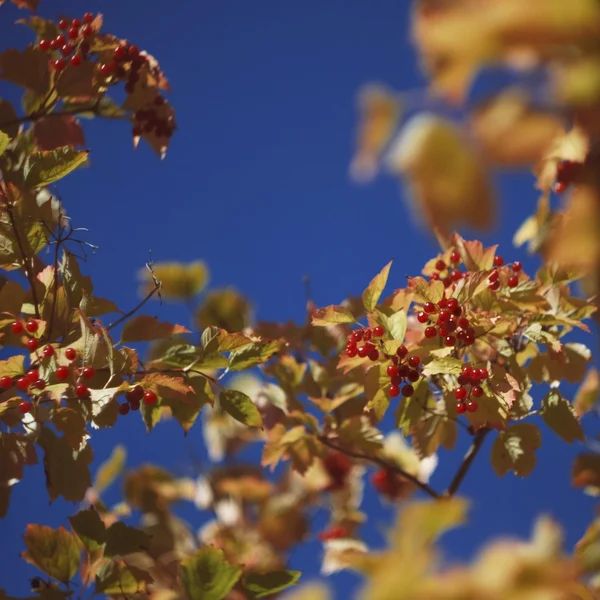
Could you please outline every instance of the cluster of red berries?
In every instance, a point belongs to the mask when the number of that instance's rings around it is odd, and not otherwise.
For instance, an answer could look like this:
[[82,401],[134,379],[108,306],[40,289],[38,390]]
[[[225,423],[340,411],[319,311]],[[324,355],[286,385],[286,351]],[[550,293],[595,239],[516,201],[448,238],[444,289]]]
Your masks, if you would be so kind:
[[[347,338],[346,353],[348,357],[352,358],[358,356],[361,358],[367,357],[372,361],[377,361],[379,358],[379,351],[375,345],[370,340],[374,337],[379,338],[383,336],[384,332],[384,327],[377,326],[371,329],[367,328],[353,331]],[[365,342],[359,346],[358,345],[361,341]]]
[[459,387],[454,389],[454,395],[457,401],[456,409],[458,414],[463,414],[466,412],[476,412],[478,408],[478,402],[473,398],[480,398],[484,392],[480,384],[489,378],[489,371],[485,368],[477,368],[467,365],[463,367],[461,374],[458,378]]
[[[175,129],[174,121],[172,117],[165,119],[159,117],[154,107],[137,110],[134,115],[134,124],[132,132],[133,136],[140,136],[144,133],[150,133],[154,130],[156,137],[171,137]],[[164,105],[166,101],[162,96],[157,95],[153,103],[155,107],[160,107]]]
[[373,473],[371,480],[373,487],[382,495],[387,497],[392,500],[397,499],[403,495],[406,490],[407,482],[404,478],[392,470],[386,467],[382,467]]
[[553,186],[553,191],[558,194],[564,193],[569,186],[573,183],[579,174],[583,165],[582,163],[569,160],[560,161],[557,166],[555,182]]
[[436,304],[432,302],[426,302],[417,313],[417,320],[423,324],[428,324],[424,332],[425,338],[432,339],[439,335],[445,346],[451,347],[456,345],[458,340],[467,346],[472,345],[475,341],[475,332],[468,319],[464,314],[462,308],[459,304],[457,298],[450,298],[443,298]]
[[[495,268],[488,279],[488,288],[492,291],[498,291],[501,286],[499,268],[504,265],[504,260],[502,256],[498,255],[494,257],[493,262]],[[508,288],[515,288],[519,283],[519,274],[522,269],[522,262],[516,261],[509,266],[512,272],[507,278],[506,281]]]
[[134,388],[126,392],[125,395],[127,402],[119,405],[119,413],[122,415],[127,415],[131,410],[135,411],[139,410],[142,401],[148,406],[156,404],[158,398],[156,393],[153,390],[145,389],[137,384]]
[[419,380],[420,376],[418,368],[421,363],[420,358],[415,355],[408,357],[408,349],[403,345],[398,348],[396,355],[392,357],[392,363],[387,368],[387,375],[390,376],[390,385],[388,388],[388,395],[391,397],[396,397],[401,394],[404,397],[411,397],[414,393],[414,388],[411,384]]
[[[26,322],[24,326],[21,321],[16,321],[11,324],[11,329],[12,333],[16,335],[22,335],[25,331],[31,334],[35,334],[39,328],[39,323],[35,320],[31,319]],[[39,342],[37,338],[29,337],[26,342],[26,346],[30,352],[35,352],[39,346]]]
[[82,20],[76,18],[71,20],[65,19],[61,19],[58,24],[58,28],[63,32],[53,39],[42,39],[39,43],[39,48],[43,51],[55,51],[62,55],[53,61],[53,67],[57,72],[61,72],[67,67],[67,59],[72,66],[76,67],[80,66],[84,60],[87,60],[90,49],[89,38],[95,34],[92,24],[94,20],[94,15],[88,12],[84,14]]
[[453,250],[450,256],[450,265],[447,265],[445,261],[442,259],[437,260],[435,267],[436,270],[430,275],[430,280],[441,280],[443,283],[445,288],[447,288],[469,274],[458,270],[458,266],[462,261],[459,251]]
[[333,491],[343,489],[346,484],[347,478],[352,468],[352,463],[347,455],[339,451],[335,451],[327,454],[327,455],[323,460],[323,465],[330,479],[330,483],[326,489],[328,491]]
[[141,54],[137,46],[125,43],[118,46],[114,49],[112,60],[106,63],[99,65],[98,69],[101,75],[105,77],[113,77],[117,80],[127,80],[125,87],[125,91],[130,94],[134,92],[135,85],[139,79],[139,72],[142,66],[147,63],[147,57]]

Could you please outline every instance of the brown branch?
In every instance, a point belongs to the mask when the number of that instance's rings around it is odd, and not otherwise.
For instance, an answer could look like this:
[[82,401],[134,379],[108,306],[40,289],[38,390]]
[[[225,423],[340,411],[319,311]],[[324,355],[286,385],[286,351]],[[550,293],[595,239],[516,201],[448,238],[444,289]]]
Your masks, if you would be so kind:
[[353,458],[364,460],[377,464],[382,467],[390,470],[408,480],[420,489],[433,498],[438,499],[442,497],[439,493],[430,486],[404,470],[397,465],[375,456],[371,456],[354,451],[348,450],[333,443],[325,436],[321,435],[317,435],[317,439],[324,445]]
[[471,445],[464,457],[462,462],[459,467],[448,488],[445,495],[450,497],[455,495],[468,472],[473,462],[480,450],[487,435],[492,429],[485,427],[478,430],[475,434]]
[[107,331],[113,329],[128,319],[133,315],[147,302],[158,292],[161,286],[159,282],[155,282],[155,286],[146,296],[141,302],[132,309],[123,315],[113,323],[106,327]]

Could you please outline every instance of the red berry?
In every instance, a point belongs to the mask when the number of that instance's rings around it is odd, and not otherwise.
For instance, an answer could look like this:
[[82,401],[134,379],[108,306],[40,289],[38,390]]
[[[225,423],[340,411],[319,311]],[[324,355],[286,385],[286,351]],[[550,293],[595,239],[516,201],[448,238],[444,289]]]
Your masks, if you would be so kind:
[[462,386],[466,385],[470,383],[470,378],[462,374],[458,376],[457,381],[460,386]]
[[489,377],[489,373],[487,369],[485,368],[479,368],[478,371],[477,375],[478,379],[483,380],[487,379]]
[[378,325],[373,328],[373,335],[376,337],[382,337],[384,333],[384,329],[382,326]]
[[364,358],[368,356],[369,352],[369,350],[368,346],[364,345],[359,347],[358,348],[357,353],[360,358]]
[[69,28],[70,23],[66,18],[65,20],[64,18],[60,20],[58,24],[58,28],[62,30],[65,30]]
[[565,192],[569,185],[565,182],[560,181],[556,181],[553,185],[553,191],[557,194],[561,194]]
[[101,75],[105,77],[109,76],[114,70],[116,66],[114,62],[110,61],[112,62],[105,63],[100,65],[99,70]]
[[452,284],[452,279],[449,277],[447,277],[443,279],[443,281],[444,287],[447,288],[451,286]]
[[478,407],[478,403],[475,401],[472,400],[466,403],[466,407],[467,411],[472,413],[477,411]]
[[20,413],[24,415],[28,413],[32,410],[33,405],[29,402],[24,401],[19,404],[19,409]]
[[25,377],[19,377],[16,382],[16,385],[18,389],[22,391],[27,392],[28,389],[30,384],[30,381],[28,377],[24,376]]
[[40,377],[38,369],[31,369],[27,372],[26,376],[30,383],[33,384]]
[[438,307],[441,308],[446,308],[447,306],[447,300],[446,298],[442,298],[438,303]]
[[499,267],[500,267],[504,264],[504,260],[502,256],[498,255],[496,255],[493,260],[493,262],[494,266]]
[[476,385],[471,388],[471,394],[475,397],[481,397],[483,394],[483,390],[481,386]]
[[123,45],[119,45],[114,51],[114,59],[118,61],[122,60],[126,58],[128,54],[128,51],[127,46]]
[[11,388],[14,384],[13,379],[12,377],[8,376],[5,375],[0,378],[0,389],[6,390]]
[[351,337],[352,340],[357,343],[362,340],[363,336],[363,334],[362,330],[354,330],[356,331],[352,332]]
[[59,381],[63,381],[69,378],[70,374],[70,369],[66,366],[58,366],[55,372],[56,377]]
[[423,307],[423,310],[427,313],[434,313],[438,310],[437,309],[434,303],[430,302],[426,302]]
[[146,390],[144,393],[143,400],[146,405],[152,405],[156,403],[157,401],[157,396],[155,392],[151,390]]
[[324,542],[329,540],[336,539],[344,538],[348,536],[348,532],[346,528],[342,526],[332,526],[326,530],[319,533],[318,536],[319,540]]
[[458,301],[456,298],[452,297],[447,300],[447,303],[446,308],[452,312],[453,311],[458,307]]
[[46,346],[45,346],[42,352],[44,357],[49,358],[53,356],[55,352],[53,346],[49,345],[48,345]]
[[70,55],[73,51],[74,50],[73,46],[69,44],[62,45],[61,52],[65,57]]
[[400,376],[393,376],[395,377],[391,377],[390,382],[391,385],[395,385],[399,386],[402,382],[402,377]]
[[22,333],[24,329],[23,325],[20,321],[16,321],[11,324],[11,330],[13,334],[18,335]]
[[427,323],[429,319],[429,317],[427,313],[423,311],[420,311],[417,315],[417,320],[421,323]]
[[50,45],[51,41],[47,39],[42,39],[41,41],[40,39],[39,46],[40,50],[44,51],[48,51],[50,49]]
[[396,365],[389,365],[387,368],[387,375],[391,377],[396,377],[399,375],[399,371]]
[[88,366],[83,369],[82,373],[82,377],[85,379],[89,379],[93,378],[95,374],[95,370],[92,366]]
[[414,393],[414,389],[412,385],[408,384],[404,386],[403,387],[401,391],[401,392],[404,397],[411,397]]
[[451,252],[450,259],[451,262],[456,264],[461,262],[461,256],[459,252],[455,250]]
[[413,382],[413,383],[419,380],[420,376],[418,371],[414,370],[410,370],[406,376],[407,377],[409,381]]
[[466,330],[469,326],[470,324],[468,319],[464,317],[463,317],[459,319],[458,324],[463,330]]
[[440,324],[446,321],[450,318],[451,314],[450,310],[446,308],[444,308],[440,310],[438,318],[438,321]]
[[425,329],[424,336],[429,339],[436,337],[437,333],[437,331],[435,327],[434,326],[430,326]]
[[70,60],[70,64],[74,67],[80,66],[82,63],[82,59],[81,55],[77,54],[76,54],[72,56]]
[[367,329],[364,330],[363,335],[364,340],[367,341],[371,339],[372,338],[372,334],[371,330],[367,328]]
[[69,39],[76,40],[79,34],[79,28],[77,27],[71,27],[68,31],[68,35]]
[[408,349],[403,345],[402,345],[397,349],[396,354],[402,359],[406,357],[408,353]]
[[454,391],[454,395],[457,400],[464,400],[468,394],[466,388],[462,387],[462,386],[457,388]]
[[497,291],[500,287],[500,282],[496,280],[489,283],[488,288],[492,291]]
[[80,384],[76,386],[75,391],[76,396],[80,399],[84,399],[89,397],[89,389],[86,385]]
[[411,356],[408,361],[408,363],[411,367],[415,368],[419,366],[421,362],[421,361],[419,356]]
[[53,65],[54,69],[58,72],[62,72],[65,69],[66,65],[65,61],[62,59],[58,59],[54,61]]
[[130,45],[128,49],[128,53],[130,58],[133,59],[137,58],[139,55],[139,50],[137,46],[135,45]]
[[93,13],[89,12],[86,12],[83,16],[83,22],[88,24],[94,21],[94,17]]
[[379,358],[379,351],[375,348],[369,352],[368,357],[373,362],[378,360]]
[[41,390],[45,389],[46,385],[46,381],[43,379],[39,379],[35,381],[33,385],[38,389]]
[[499,277],[499,272],[496,270],[494,270],[490,275],[488,279],[489,282],[493,282],[498,281]]
[[70,347],[66,349],[65,354],[66,358],[71,361],[75,360],[77,357],[77,352],[74,348]]
[[71,21],[71,27],[78,28],[81,26],[81,22],[79,19],[75,18]]
[[515,261],[512,265],[511,267],[513,271],[513,272],[517,273],[521,271],[522,269],[522,263],[519,261]]
[[511,275],[508,279],[507,281],[508,287],[513,288],[517,286],[519,282],[519,279],[517,275]]
[[346,353],[349,358],[353,358],[357,356],[358,351],[355,345],[346,349]]
[[429,276],[430,278],[430,280],[439,280],[440,278],[440,276],[438,272],[434,272]]
[[124,404],[120,404],[118,410],[119,414],[123,415],[127,415],[129,413],[130,409],[130,405],[127,403],[122,403]]
[[454,270],[451,275],[451,279],[455,282],[458,281],[463,278],[463,274],[461,271],[455,270]]
[[28,338],[26,345],[30,352],[34,352],[38,349],[39,344],[38,340],[34,338],[30,338],[29,340]]
[[437,271],[443,271],[445,268],[446,270],[446,263],[441,259],[436,262],[435,267]]
[[82,37],[86,38],[91,36],[93,33],[93,28],[89,24],[84,26],[81,30]]
[[388,387],[388,395],[391,397],[397,397],[400,393],[400,389],[398,385],[394,384],[393,384]]
[[445,326],[448,332],[453,333],[457,328],[457,322],[455,318],[454,317],[450,317],[450,318],[445,324]]
[[458,414],[463,414],[466,412],[467,408],[466,404],[465,403],[461,401],[462,402],[458,402],[456,406],[456,410]]
[[134,400],[136,401],[132,401],[129,403],[132,411],[136,411],[139,410],[140,406],[140,401],[138,400]]
[[471,345],[475,343],[475,338],[473,335],[469,335],[467,334],[464,339],[464,343],[467,345]]
[[475,372],[475,370],[470,365],[466,365],[461,369],[461,374],[469,379],[473,377]]
[[454,346],[456,341],[455,337],[452,335],[447,335],[446,337],[445,335],[444,342],[445,346],[451,347],[449,346]]
[[34,333],[38,331],[39,326],[37,321],[31,320],[29,320],[26,324],[25,326],[26,330],[30,333]]
[[137,385],[132,389],[127,391],[125,394],[127,401],[131,403],[138,402],[138,403],[143,399],[144,395],[144,390],[141,386]]

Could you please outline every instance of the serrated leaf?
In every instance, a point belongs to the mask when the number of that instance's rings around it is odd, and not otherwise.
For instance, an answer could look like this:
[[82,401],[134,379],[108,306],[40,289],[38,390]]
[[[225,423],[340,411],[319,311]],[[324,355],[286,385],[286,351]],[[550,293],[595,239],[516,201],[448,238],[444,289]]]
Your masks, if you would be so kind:
[[222,600],[229,592],[240,578],[242,571],[240,567],[229,564],[225,558],[223,551],[213,547],[204,547],[191,556],[180,562],[180,573],[181,583],[188,600]]
[[105,556],[121,556],[141,551],[150,547],[150,537],[145,532],[118,521],[110,526],[106,531],[106,544],[104,552]]
[[374,311],[386,285],[392,263],[391,260],[372,280],[369,285],[362,294],[362,300],[366,311],[370,312]]
[[277,340],[263,342],[255,342],[236,350],[232,351],[229,357],[228,370],[233,371],[244,370],[265,362],[282,349],[284,343]]
[[239,422],[250,427],[262,427],[262,419],[259,411],[257,407],[247,395],[237,390],[222,390],[219,396],[219,402],[222,409]]
[[[35,447],[30,439],[19,433],[3,433],[0,439],[0,488],[9,487],[11,481],[20,480],[24,477],[24,466],[37,464],[37,457]],[[19,398],[14,404],[15,409],[20,402]]]
[[86,509],[80,511],[74,515],[69,517],[69,521],[72,529],[85,547],[90,552],[94,552],[104,545],[106,541],[106,528],[97,511],[93,509]]
[[259,573],[255,572],[247,573],[243,578],[242,584],[245,590],[251,594],[251,598],[256,600],[274,594],[297,584],[302,573],[299,571],[282,570],[266,573]]
[[109,458],[99,466],[95,476],[93,486],[96,492],[100,494],[113,483],[116,478],[120,475],[125,465],[127,454],[126,448],[122,445],[117,445],[114,448]]
[[405,310],[400,310],[388,316],[380,312],[377,316],[386,330],[392,338],[392,340],[400,342],[404,340],[407,328],[407,316]]
[[36,47],[30,45],[23,50],[13,49],[8,49],[0,54],[0,78],[14,84],[41,94],[46,93],[50,87],[50,78],[49,63],[47,54]]
[[462,360],[451,357],[445,357],[443,358],[436,358],[424,366],[423,371],[423,375],[428,376],[439,374],[453,374],[457,375],[460,374],[464,363]]
[[40,149],[44,151],[51,151],[64,146],[72,147],[83,146],[85,143],[83,131],[79,122],[75,117],[66,115],[52,115],[36,122],[33,129],[35,139]]
[[539,430],[535,425],[528,423],[518,423],[510,426],[506,431],[500,432],[493,445],[491,455],[492,466],[500,478],[510,471],[521,477],[530,475],[536,464],[537,460],[535,452],[541,445],[541,435]]
[[571,443],[576,440],[583,441],[585,436],[582,428],[574,408],[570,402],[562,397],[558,390],[551,390],[543,399],[541,405],[541,415],[547,425],[560,437],[569,443]]
[[22,355],[15,355],[6,360],[0,361],[0,377],[5,376],[16,377],[24,373],[24,361],[25,357]]
[[147,315],[138,315],[129,320],[124,326],[122,331],[120,343],[148,341],[160,339],[169,338],[174,335],[185,333],[189,333],[189,330],[183,326],[164,322],[159,322],[157,318]]
[[95,593],[110,596],[123,596],[140,594],[144,592],[146,583],[151,583],[154,581],[150,574],[143,570],[130,565],[108,559],[103,559],[97,569],[95,579]]
[[63,583],[69,582],[77,572],[80,560],[80,551],[74,536],[63,527],[56,530],[45,526],[29,524],[26,529],[24,540],[27,550],[21,555],[25,560],[32,564],[51,577]]
[[314,311],[311,322],[313,326],[327,326],[331,325],[356,322],[356,320],[349,310],[345,307],[340,305],[331,305]]
[[65,146],[51,151],[46,151],[31,153],[28,157],[23,168],[23,172],[26,185],[32,188],[44,187],[61,179],[77,168],[87,163],[89,151],[85,150],[76,150]]

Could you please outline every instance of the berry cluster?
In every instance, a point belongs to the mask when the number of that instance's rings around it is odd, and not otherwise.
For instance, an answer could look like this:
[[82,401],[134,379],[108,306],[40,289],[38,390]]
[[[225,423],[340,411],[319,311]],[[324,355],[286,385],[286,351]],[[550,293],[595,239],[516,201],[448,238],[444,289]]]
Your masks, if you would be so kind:
[[326,489],[329,491],[333,491],[342,489],[345,487],[347,479],[352,467],[352,463],[347,455],[341,452],[335,451],[337,452],[330,452],[323,460],[323,465],[331,481],[329,485]]
[[455,297],[443,298],[436,304],[432,302],[426,302],[417,313],[417,320],[421,323],[427,325],[424,332],[425,337],[429,339],[439,336],[445,346],[451,347],[456,345],[457,341],[461,342],[466,346],[472,345],[475,341],[475,332],[458,301]]
[[[488,288],[492,291],[498,291],[501,286],[499,268],[504,265],[504,260],[502,256],[498,255],[493,258],[494,269],[488,280]],[[515,288],[519,283],[519,274],[522,270],[522,266],[521,262],[517,261],[511,264],[509,269],[513,272],[507,276],[506,283],[509,288]]]
[[462,261],[459,251],[453,250],[450,256],[450,265],[447,265],[443,259],[438,259],[435,265],[435,271],[430,276],[430,280],[441,280],[446,288],[447,288],[469,274],[459,270],[458,267]]
[[489,378],[489,371],[485,368],[477,368],[467,365],[463,367],[461,374],[458,378],[459,387],[454,388],[454,395],[457,401],[456,409],[458,414],[463,414],[466,412],[476,412],[478,408],[478,402],[473,398],[480,398],[484,392],[480,384]]
[[403,345],[398,348],[396,355],[392,357],[392,363],[387,368],[387,373],[390,378],[390,385],[388,388],[388,395],[391,397],[396,397],[401,394],[404,397],[411,397],[414,393],[414,388],[412,384],[419,380],[420,376],[418,368],[421,363],[420,358],[415,355],[408,357],[408,349]]
[[113,53],[112,59],[108,62],[100,64],[98,68],[100,75],[107,78],[113,78],[117,81],[122,81],[127,80],[125,86],[125,91],[130,94],[134,92],[135,86],[140,77],[139,72],[143,65],[147,63],[147,57],[141,54],[137,46],[125,43],[116,47]]
[[158,116],[155,107],[160,107],[164,105],[166,101],[162,96],[158,95],[154,98],[153,107],[137,110],[134,115],[134,124],[132,132],[133,136],[140,136],[144,133],[150,133],[154,131],[157,137],[171,137],[175,129],[174,121],[172,117],[162,118]]
[[67,67],[67,59],[72,66],[76,67],[80,66],[84,60],[87,60],[90,49],[89,39],[96,33],[91,23],[94,21],[94,15],[88,12],[84,14],[82,20],[76,18],[71,20],[65,19],[61,19],[58,24],[58,28],[62,31],[59,35],[52,39],[45,38],[40,40],[39,47],[42,51],[53,52],[54,56],[53,67],[57,72],[61,72]]
[[564,160],[558,163],[556,173],[556,179],[553,187],[553,191],[558,194],[564,193],[569,186],[574,183],[582,168],[583,164],[579,162],[568,160]]
[[[375,345],[370,340],[375,337],[380,338],[384,335],[384,330],[382,326],[377,326],[371,329],[367,328],[353,331],[347,338],[346,353],[348,357],[352,358],[358,356],[361,358],[367,357],[372,361],[377,361],[379,358],[379,351]],[[359,346],[357,344],[364,342]]]
[[147,405],[154,405],[157,401],[157,394],[151,390],[145,390],[140,385],[136,385],[135,387],[127,391],[125,395],[127,402],[119,405],[119,413],[122,415],[127,415],[131,410],[135,411],[139,410],[142,401]]
[[[20,321],[16,321],[11,324],[11,330],[13,334],[17,335],[21,335],[26,331],[27,333],[34,334],[38,331],[39,325],[37,321],[31,319],[24,324]],[[30,352],[35,352],[39,346],[39,342],[37,338],[31,337],[27,339],[25,344]]]
[[407,481],[402,477],[389,468],[383,467],[373,473],[371,480],[373,487],[382,495],[387,497],[392,500],[400,498],[405,492],[407,488]]

